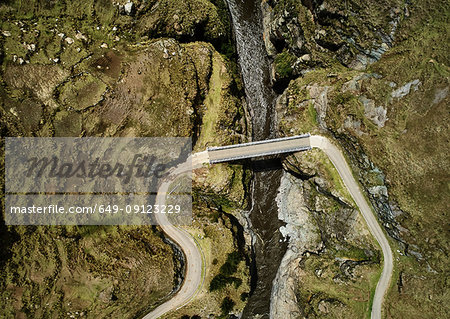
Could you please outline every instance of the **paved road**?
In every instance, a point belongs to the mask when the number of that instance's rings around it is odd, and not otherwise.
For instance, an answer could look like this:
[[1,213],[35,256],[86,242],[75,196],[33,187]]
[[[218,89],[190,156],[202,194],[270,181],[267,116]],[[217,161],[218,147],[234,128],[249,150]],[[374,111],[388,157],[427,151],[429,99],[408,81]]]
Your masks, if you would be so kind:
[[365,198],[362,194],[359,187],[352,174],[350,168],[340,150],[325,137],[317,136],[310,136],[310,146],[322,149],[327,155],[337,170],[349,192],[355,201],[368,226],[370,231],[382,248],[384,259],[383,271],[377,284],[373,301],[371,316],[372,319],[381,319],[382,307],[383,300],[389,286],[393,268],[393,259],[392,252],[387,239],[371,209]]
[[[201,287],[202,281],[202,260],[201,253],[192,236],[183,229],[179,227],[172,225],[168,219],[166,214],[155,214],[158,223],[166,235],[170,237],[182,250],[185,256],[186,268],[185,277],[181,288],[172,298],[155,309],[142,318],[149,319],[157,318],[172,310],[178,309],[190,301],[196,294]],[[173,178],[200,166],[209,159],[206,152],[202,152],[193,155],[192,162],[188,161],[178,166],[160,186],[157,194],[155,203],[163,205],[165,202],[166,195]]]
[[[388,241],[376,219],[370,206],[363,195],[341,151],[325,137],[319,136],[304,137],[256,143],[250,143],[243,146],[234,146],[222,148],[214,148],[203,152],[192,154],[192,164],[187,162],[179,166],[171,173],[171,177],[176,176],[193,168],[197,168],[206,163],[220,162],[233,159],[237,157],[244,158],[266,154],[280,153],[313,147],[322,149],[327,155],[337,170],[349,192],[355,201],[368,226],[370,231],[382,248],[384,259],[383,270],[375,291],[371,315],[371,319],[381,319],[382,305],[385,294],[389,286],[393,268],[393,257]],[[145,316],[144,319],[157,318],[171,310],[178,309],[190,301],[196,294],[202,283],[202,261],[201,254],[193,238],[186,231],[170,224],[165,215],[159,213],[157,220],[164,232],[176,242],[184,252],[187,264],[185,278],[182,286],[175,296]],[[163,205],[170,183],[168,179],[159,187],[156,202]]]

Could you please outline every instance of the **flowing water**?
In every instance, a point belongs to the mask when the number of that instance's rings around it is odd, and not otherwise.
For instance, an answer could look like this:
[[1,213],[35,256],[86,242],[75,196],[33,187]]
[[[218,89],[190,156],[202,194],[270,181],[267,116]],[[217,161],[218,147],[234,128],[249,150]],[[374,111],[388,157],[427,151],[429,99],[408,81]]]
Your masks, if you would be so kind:
[[259,4],[259,0],[227,0],[228,5],[232,18],[232,23],[236,41],[239,63],[243,77],[246,96],[252,120],[253,137],[255,140],[268,138],[274,135],[273,107],[275,95],[271,87],[269,68],[269,61],[264,46],[262,20]]
[[[278,230],[282,223],[278,220],[275,200],[281,177],[281,165],[279,160],[256,160],[252,162],[254,177],[252,183],[252,204],[250,215],[252,229],[255,234],[254,253],[254,266],[252,270],[252,290],[242,318],[269,318],[270,299],[273,280],[276,274],[287,245],[281,241],[282,237]],[[263,36],[262,18],[260,10],[260,0],[227,0],[232,19],[233,28],[237,45],[238,59],[244,83],[246,98],[252,120],[253,140],[260,140],[275,137],[275,118],[274,109],[275,95],[271,87],[270,74],[270,65],[264,45]]]

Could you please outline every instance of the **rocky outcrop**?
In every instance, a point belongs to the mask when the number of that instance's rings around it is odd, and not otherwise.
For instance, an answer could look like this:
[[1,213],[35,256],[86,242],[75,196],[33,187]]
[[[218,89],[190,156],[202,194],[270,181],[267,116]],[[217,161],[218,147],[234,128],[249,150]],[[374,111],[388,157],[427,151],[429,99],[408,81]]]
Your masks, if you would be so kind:
[[364,108],[364,115],[380,128],[384,127],[386,121],[388,120],[387,115],[387,110],[381,106],[375,106],[375,102],[373,100],[369,99],[364,96],[360,96],[359,100],[363,104]]
[[[335,308],[344,313],[351,313],[351,308],[341,297],[327,291],[322,287],[331,287],[338,282],[343,291],[350,288],[353,283],[361,280],[356,274],[360,272],[360,267],[367,267],[364,271],[374,271],[379,260],[370,242],[369,232],[362,223],[362,218],[352,207],[347,194],[331,182],[327,171],[330,165],[319,151],[313,150],[312,154],[291,156],[285,164],[286,171],[282,178],[277,197],[278,217],[287,224],[279,229],[281,233],[289,243],[273,283],[270,312],[271,318],[293,318],[306,317],[312,313],[327,311]],[[319,277],[321,288],[314,288],[309,284]],[[314,291],[314,295],[308,298],[304,296],[310,291]],[[312,263],[315,268],[310,268]]]
[[422,83],[417,79],[414,80],[409,82],[395,90],[391,93],[392,98],[401,98],[409,94],[412,88],[413,91],[417,91],[419,86]]
[[[299,79],[294,80],[277,101],[277,114],[280,131],[284,134],[297,134],[312,132],[330,133],[340,140],[351,160],[353,170],[359,175],[359,179],[388,232],[395,238],[402,241],[399,235],[400,231],[399,224],[396,218],[403,214],[396,203],[389,197],[387,192],[379,192],[374,190],[387,190],[385,176],[380,168],[371,161],[355,137],[350,136],[344,133],[351,131],[353,135],[360,137],[369,135],[367,120],[378,128],[383,128],[388,120],[387,113],[387,105],[376,105],[375,101],[366,97],[362,90],[364,83],[380,77],[375,74],[361,73],[346,81],[342,79],[333,81],[331,77],[322,77],[323,81],[314,81]],[[359,112],[364,116],[358,117],[338,111],[339,103],[351,103],[355,105],[354,112]],[[393,93],[398,91],[390,86],[386,85]]]
[[299,307],[299,303],[297,299],[297,288],[299,284],[299,263],[306,251],[318,253],[322,246],[322,242],[319,234],[319,230],[307,207],[302,183],[295,179],[292,175],[285,173],[282,178],[277,197],[278,214],[278,218],[286,223],[286,226],[281,226],[280,231],[285,238],[289,240],[288,248],[282,260],[272,287],[272,294],[270,310],[270,317],[275,319],[278,318],[298,318],[304,312]]
[[[402,12],[404,8],[395,1],[392,1],[389,15],[385,15],[386,5],[375,1],[364,2],[356,1],[349,2],[323,1],[293,1],[289,0],[271,1],[262,0],[261,4],[263,15],[265,42],[268,54],[274,58],[273,75],[276,85],[286,87],[289,80],[303,74],[313,67],[329,65],[333,63],[340,63],[345,66],[358,70],[363,70],[370,64],[380,59],[381,55],[393,45],[393,37],[399,21],[403,16]],[[286,59],[287,54],[290,58]]]

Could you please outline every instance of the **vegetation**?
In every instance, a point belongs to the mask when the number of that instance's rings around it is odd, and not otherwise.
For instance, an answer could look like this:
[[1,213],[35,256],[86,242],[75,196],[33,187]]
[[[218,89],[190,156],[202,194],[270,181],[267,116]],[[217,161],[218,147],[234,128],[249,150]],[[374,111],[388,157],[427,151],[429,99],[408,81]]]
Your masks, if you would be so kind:
[[242,259],[239,252],[235,251],[229,254],[228,254],[226,262],[220,267],[220,271],[218,275],[217,275],[211,280],[209,288],[210,291],[220,290],[229,284],[234,284],[235,289],[239,288],[242,283],[242,279],[231,276],[238,270],[238,265]]
[[[344,10],[342,1],[330,1],[323,17],[330,25],[345,24],[344,33],[354,24],[360,35],[351,36],[355,42],[367,48],[374,33],[366,31],[369,26],[378,24],[382,30],[389,30],[388,22],[391,17],[399,20],[394,43],[380,59],[366,67],[339,58],[353,56],[329,49],[325,55],[320,54],[310,47],[313,58],[321,60],[322,65],[290,83],[278,108],[282,115],[279,121],[281,130],[285,135],[308,132],[334,135],[343,146],[357,176],[364,186],[387,231],[394,239],[392,243],[394,251],[399,251],[392,287],[386,299],[386,315],[390,318],[417,317],[425,318],[442,317],[448,312],[448,298],[445,275],[448,240],[443,222],[448,216],[448,171],[447,166],[449,119],[446,110],[448,104],[449,50],[448,32],[449,10],[448,3],[429,0],[407,4],[407,9],[398,10],[398,3],[393,1],[388,4],[396,14],[388,15],[373,0],[364,4],[357,1],[345,2],[349,6]],[[379,123],[369,112],[365,103],[369,100],[379,110],[385,110],[387,119]],[[363,258],[363,253],[341,248],[337,254],[342,257],[357,259]],[[396,97],[393,93],[413,81],[418,84],[401,97]],[[353,11],[358,6],[359,14],[347,20],[344,13]],[[341,292],[332,297],[342,305],[349,303],[340,297]],[[317,99],[316,91],[325,92],[326,100]],[[387,196],[377,191],[387,186]],[[343,15],[339,23],[332,14]],[[310,111],[311,104],[316,112],[315,120]],[[361,26],[358,17],[367,17]]]
[[235,305],[235,303],[231,298],[227,297],[226,296],[223,300],[221,305],[222,315],[225,316],[232,310]]
[[218,274],[212,279],[210,284],[209,289],[212,292],[218,290],[220,290],[230,284],[234,284],[235,289],[239,288],[242,283],[242,279],[231,276],[226,276],[222,274]]
[[[36,1],[8,1],[0,5],[0,74],[0,130],[4,136],[192,136],[195,143],[201,133],[201,143],[229,143],[239,140],[246,132],[235,66],[228,58],[233,58],[230,24],[223,1],[192,0],[184,1],[133,1],[133,12],[125,12],[122,2],[100,1],[54,2]],[[0,317],[27,316],[42,318],[66,316],[111,317],[137,317],[164,301],[173,289],[176,266],[170,246],[162,240],[158,228],[118,227],[38,227],[6,226],[1,222],[0,294],[5,306],[0,311]],[[231,224],[222,229],[224,217],[220,216],[213,223],[201,225],[197,230],[210,227],[210,236],[204,249],[214,249],[219,264],[212,272],[217,272],[229,252],[235,250]],[[221,178],[222,196],[232,193],[233,209],[244,202],[243,168],[236,166]],[[240,294],[248,290],[245,262],[241,261],[233,276]],[[209,310],[220,313],[221,292]],[[204,206],[205,215],[212,215],[216,210]],[[216,119],[204,106],[220,114]],[[190,315],[195,318],[197,309]]]
[[275,70],[281,79],[282,78],[287,78],[291,76],[293,71],[292,66],[296,60],[296,56],[292,54],[287,51],[283,51],[283,52],[277,55],[274,60]]
[[[131,313],[137,315],[142,307],[142,300],[149,300],[147,306],[153,306],[172,290],[173,270],[172,251],[161,239],[158,233],[148,228],[107,226],[45,226],[33,227],[8,227],[9,236],[14,240],[8,251],[10,255],[3,265],[0,280],[2,300],[7,300],[0,311],[3,317],[11,317],[18,314],[44,318],[60,313],[75,315],[76,312],[91,316],[124,316]],[[154,269],[150,274],[147,270],[148,266]]]

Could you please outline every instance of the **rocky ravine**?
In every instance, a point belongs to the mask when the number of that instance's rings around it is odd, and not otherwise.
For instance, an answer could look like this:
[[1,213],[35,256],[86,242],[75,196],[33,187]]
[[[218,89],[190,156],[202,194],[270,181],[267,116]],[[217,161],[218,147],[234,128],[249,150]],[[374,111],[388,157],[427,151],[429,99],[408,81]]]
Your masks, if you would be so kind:
[[305,203],[303,195],[305,190],[302,183],[298,183],[294,177],[288,173],[285,173],[282,178],[277,199],[277,203],[279,211],[278,216],[280,220],[286,222],[286,226],[281,227],[280,231],[286,239],[289,239],[289,245],[280,265],[277,275],[274,281],[272,292],[270,318],[299,318],[302,312],[298,304],[296,291],[299,284],[299,263],[307,251],[317,253],[322,247],[322,242],[319,235],[319,230],[310,213]]

